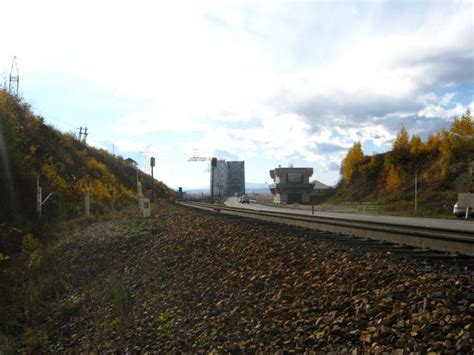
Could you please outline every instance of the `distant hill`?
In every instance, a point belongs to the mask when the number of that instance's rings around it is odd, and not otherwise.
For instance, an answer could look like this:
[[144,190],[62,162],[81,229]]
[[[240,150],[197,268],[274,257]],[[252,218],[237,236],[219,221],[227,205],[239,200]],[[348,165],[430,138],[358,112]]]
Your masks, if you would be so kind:
[[[22,221],[28,223],[36,218],[36,182],[38,176],[44,197],[50,192],[54,193],[44,206],[43,218],[47,220],[81,215],[83,211],[83,201],[84,189],[91,188],[91,213],[102,213],[107,210],[113,197],[116,201],[116,207],[135,200],[137,177],[144,183],[144,190],[151,187],[151,178],[139,170],[130,162],[120,157],[113,156],[104,150],[90,147],[73,135],[63,133],[45,124],[43,118],[34,114],[27,103],[0,89],[0,194],[1,198],[0,211],[0,222]],[[172,197],[175,193],[161,182],[155,180],[155,190],[159,197]]]
[[270,192],[268,185],[265,183],[246,183],[246,191],[249,192],[256,192],[260,193],[265,192],[271,193]]
[[417,134],[410,137],[406,129],[401,129],[394,142],[391,151],[381,154],[367,156],[363,153],[360,143],[355,143],[341,164],[341,172],[342,178],[332,199],[336,201],[372,202],[381,205],[385,205],[394,210],[409,211],[414,209],[415,191],[415,175],[417,179],[419,213],[429,215],[435,213],[448,214],[452,212],[453,205],[456,201],[458,192],[471,192],[474,186],[470,172],[474,167],[474,128],[471,114],[468,110],[464,115],[454,120],[449,130],[442,130],[432,135],[424,142]]
[[[269,192],[269,189],[267,184],[263,183],[245,183],[245,188],[247,192],[258,192],[260,193],[265,192]],[[186,192],[193,194],[199,194],[203,193],[205,194],[209,194],[209,187],[204,187],[200,188],[190,189],[185,189]]]

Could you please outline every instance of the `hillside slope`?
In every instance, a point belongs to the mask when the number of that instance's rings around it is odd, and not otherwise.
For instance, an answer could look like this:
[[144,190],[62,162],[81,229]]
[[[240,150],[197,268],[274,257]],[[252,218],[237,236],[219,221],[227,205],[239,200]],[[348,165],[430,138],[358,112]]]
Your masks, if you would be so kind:
[[[106,151],[88,146],[72,135],[62,133],[52,127],[45,124],[43,118],[34,114],[27,103],[0,90],[0,194],[1,198],[0,211],[0,235],[6,225],[31,225],[36,219],[36,183],[38,176],[43,192],[44,199],[50,191],[54,193],[44,206],[42,218],[47,221],[68,217],[74,217],[83,214],[83,206],[84,190],[89,187],[91,195],[91,214],[101,214],[107,211],[113,198],[116,208],[120,209],[124,203],[135,201],[136,182],[137,178],[141,180],[145,190],[151,187],[151,178],[121,157],[112,156]],[[155,180],[155,190],[158,197],[169,198],[174,192],[161,182]]]
[[414,135],[410,137],[406,129],[401,129],[394,142],[391,151],[381,154],[376,154],[369,156],[364,155],[360,143],[355,143],[348,153],[341,166],[342,179],[333,198],[337,201],[370,202],[387,206],[391,209],[409,213],[414,211],[415,189],[415,176],[417,181],[418,199],[418,212],[422,214],[433,215],[433,213],[450,214],[459,192],[470,192],[474,187],[470,171],[474,166],[474,127],[471,114],[468,110],[463,116],[454,120],[449,130],[442,130],[432,135],[424,142],[419,136]]

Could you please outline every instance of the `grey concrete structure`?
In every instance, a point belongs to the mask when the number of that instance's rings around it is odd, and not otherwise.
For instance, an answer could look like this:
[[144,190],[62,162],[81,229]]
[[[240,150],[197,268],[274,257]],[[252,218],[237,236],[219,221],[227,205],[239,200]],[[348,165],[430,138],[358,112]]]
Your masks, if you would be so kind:
[[227,161],[227,196],[232,196],[236,194],[240,196],[245,194],[245,166],[244,161]]
[[228,196],[241,195],[245,194],[245,166],[244,161],[233,161],[217,160],[217,166],[211,171],[211,182],[213,174],[214,188],[214,198],[222,198]]
[[[217,165],[213,170],[211,167],[211,174],[213,174],[214,180],[213,178],[214,184],[214,198],[222,198],[227,196],[227,186],[228,172],[227,165],[225,160],[217,160]],[[211,177],[211,185],[212,183],[212,175]]]
[[270,171],[270,175],[274,182],[270,186],[270,190],[274,197],[274,202],[279,204],[300,203],[310,203],[310,197],[313,191],[314,184],[309,182],[309,178],[313,175],[313,168],[296,168],[292,167],[284,168],[280,167]]

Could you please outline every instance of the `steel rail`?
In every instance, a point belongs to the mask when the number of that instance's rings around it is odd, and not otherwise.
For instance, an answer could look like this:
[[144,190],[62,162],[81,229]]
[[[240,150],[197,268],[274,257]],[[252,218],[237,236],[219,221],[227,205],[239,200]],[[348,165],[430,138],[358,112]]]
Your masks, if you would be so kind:
[[445,227],[431,227],[415,225],[406,226],[398,224],[375,221],[359,221],[349,218],[303,215],[295,213],[255,210],[202,203],[186,203],[180,202],[181,205],[214,212],[292,225],[342,234],[406,245],[423,249],[428,249],[465,255],[474,256],[474,233],[467,230],[455,230]]

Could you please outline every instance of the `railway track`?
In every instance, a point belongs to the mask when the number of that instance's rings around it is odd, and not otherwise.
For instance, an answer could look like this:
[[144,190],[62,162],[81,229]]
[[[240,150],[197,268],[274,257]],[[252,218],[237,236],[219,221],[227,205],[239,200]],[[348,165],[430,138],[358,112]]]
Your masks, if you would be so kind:
[[437,228],[422,226],[407,226],[391,223],[372,221],[359,221],[349,218],[341,218],[301,215],[291,213],[272,211],[261,211],[244,208],[239,208],[195,202],[190,203],[179,202],[184,206],[222,214],[237,216],[270,222],[302,227],[325,232],[330,239],[353,238],[346,242],[356,243],[354,236],[359,240],[365,240],[365,246],[371,247],[409,253],[422,251],[426,256],[432,251],[445,252],[470,256],[474,256],[474,233],[467,228],[463,230],[457,230],[442,227]]

